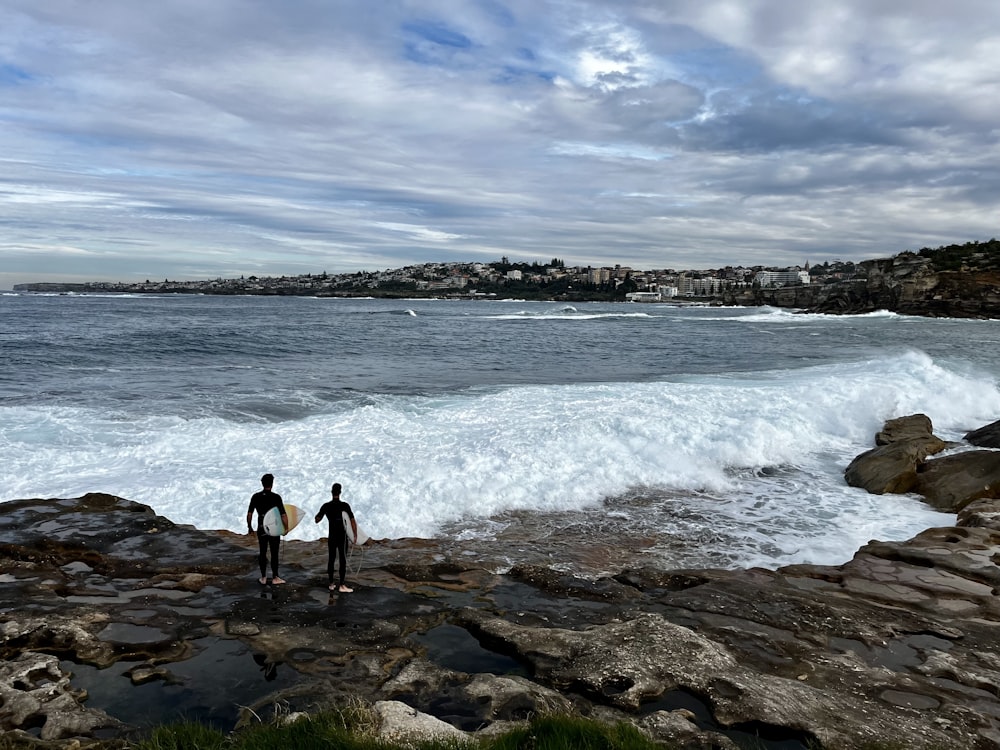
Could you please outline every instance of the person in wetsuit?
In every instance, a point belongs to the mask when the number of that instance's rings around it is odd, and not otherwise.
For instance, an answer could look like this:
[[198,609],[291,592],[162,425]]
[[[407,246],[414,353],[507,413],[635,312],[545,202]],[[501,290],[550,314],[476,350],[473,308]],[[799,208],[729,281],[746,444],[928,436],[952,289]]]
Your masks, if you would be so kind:
[[[260,574],[259,583],[263,585],[270,583],[283,584],[287,582],[278,576],[280,536],[268,536],[264,528],[263,519],[266,513],[277,506],[284,526],[288,527],[288,518],[280,495],[272,491],[274,478],[272,474],[268,473],[261,477],[262,490],[254,494],[251,498],[247,512],[248,534],[257,534],[259,545],[259,562]],[[271,578],[266,577],[268,556],[270,557]],[[252,518],[255,512],[258,516],[256,533],[254,530]]]
[[[331,489],[332,499],[324,503],[315,517],[315,522],[319,523],[325,516],[329,521],[328,544],[328,590],[348,593],[354,590],[345,585],[346,567],[346,550],[348,537],[343,518],[343,513],[347,512],[352,528],[352,539],[357,539],[357,526],[351,506],[340,499],[342,487],[340,483],[334,483]],[[334,571],[337,558],[339,558],[339,585],[335,587],[334,582]]]

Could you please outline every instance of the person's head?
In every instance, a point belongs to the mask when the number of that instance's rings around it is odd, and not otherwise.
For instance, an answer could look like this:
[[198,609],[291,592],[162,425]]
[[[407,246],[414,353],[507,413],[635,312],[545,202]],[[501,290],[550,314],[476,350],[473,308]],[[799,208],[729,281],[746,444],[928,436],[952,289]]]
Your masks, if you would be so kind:
[[264,489],[271,489],[273,486],[274,478],[272,474],[266,472],[261,478],[261,483]]
[[331,488],[331,492],[333,496],[340,497],[342,487],[340,483],[334,483]]

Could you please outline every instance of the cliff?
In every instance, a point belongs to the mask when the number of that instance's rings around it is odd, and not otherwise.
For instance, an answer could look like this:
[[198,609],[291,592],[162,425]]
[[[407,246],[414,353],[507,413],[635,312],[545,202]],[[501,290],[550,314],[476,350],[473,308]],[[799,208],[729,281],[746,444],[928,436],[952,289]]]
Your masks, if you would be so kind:
[[884,310],[910,315],[963,318],[1000,318],[1000,242],[991,242],[902,253],[891,258],[871,260],[858,264],[859,270],[855,278],[828,283],[753,290],[735,294],[728,301],[733,304],[762,304],[828,314],[858,314]]

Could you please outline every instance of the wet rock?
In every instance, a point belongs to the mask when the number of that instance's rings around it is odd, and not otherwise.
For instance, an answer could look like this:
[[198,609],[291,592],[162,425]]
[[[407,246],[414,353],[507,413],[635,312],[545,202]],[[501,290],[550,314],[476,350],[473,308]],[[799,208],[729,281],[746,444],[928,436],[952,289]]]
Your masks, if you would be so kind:
[[933,434],[931,421],[926,415],[917,414],[887,421],[876,437],[877,447],[858,455],[845,470],[845,479],[849,485],[862,488],[874,494],[915,492],[922,495],[928,503],[945,512],[958,512],[974,500],[1000,498],[1000,451],[981,450],[964,451],[941,457],[929,459],[949,446]]
[[[777,570],[627,570],[608,578],[586,579],[538,566],[516,566],[506,575],[476,558],[474,542],[449,541],[448,553],[424,540],[399,540],[370,550],[352,595],[334,595],[326,589],[325,542],[290,542],[282,545],[283,587],[257,584],[255,538],[176,526],[144,507],[112,496],[88,496],[76,500],[10,501],[0,519],[0,660],[16,673],[20,659],[32,653],[51,669],[67,658],[79,666],[74,675],[46,672],[66,697],[46,714],[50,732],[92,744],[98,735],[118,737],[176,717],[167,706],[195,706],[232,725],[362,700],[426,737],[446,725],[454,738],[502,730],[539,713],[567,711],[609,722],[627,721],[677,748],[727,747],[760,738],[766,747],[806,746],[836,748],[896,743],[911,748],[994,748],[1000,733],[1000,660],[994,654],[1000,611],[1000,500],[976,499],[959,511],[957,525],[929,530],[907,541],[872,541],[842,566],[791,566]],[[113,699],[101,694],[102,680],[85,680],[98,667],[113,671],[127,688],[164,697],[129,709],[117,686]],[[428,634],[457,631],[469,637],[452,648],[477,650],[497,658],[480,661],[428,647]],[[8,710],[7,697],[0,711],[11,730],[40,731],[42,713]],[[10,679],[10,706],[16,706],[41,684]],[[916,419],[914,433],[892,426],[890,446],[925,433]],[[453,668],[449,656],[484,666]],[[112,705],[113,724],[104,726],[100,712]],[[69,516],[83,525],[71,532],[63,524]],[[177,536],[181,552],[165,553]]]
[[590,581],[581,578],[538,566],[524,565],[516,565],[511,568],[507,575],[512,579],[526,582],[550,594],[563,598],[576,597],[586,599],[612,601],[624,601],[637,594],[633,589],[613,579],[600,579],[596,581]]
[[915,489],[934,507],[947,512],[957,512],[974,500],[1000,498],[1000,451],[974,450],[935,459],[927,462],[920,468]]
[[926,458],[945,449],[947,444],[933,434],[931,420],[925,415],[919,414],[887,421],[882,429],[876,436],[876,447],[856,457],[845,470],[845,479],[849,485],[862,488],[874,494],[911,492],[918,485],[918,469]]
[[102,711],[85,707],[83,701],[86,696],[72,689],[69,675],[63,672],[55,656],[28,651],[13,658],[0,661],[0,726],[5,731],[39,728],[39,736],[43,741],[91,735],[96,729],[121,727],[121,723]]
[[962,439],[971,445],[977,446],[981,448],[1000,448],[1000,420],[989,424],[974,430],[968,431]]
[[42,617],[27,615],[0,623],[0,653],[5,659],[30,650],[66,654],[78,661],[92,663],[99,666],[107,666],[114,662],[114,650],[110,643],[101,641],[95,634],[95,630],[106,625],[109,619],[105,613],[88,612],[68,617],[61,615],[49,615]]
[[922,440],[933,436],[933,427],[931,419],[926,414],[916,414],[887,420],[880,431],[875,435],[875,442],[877,446],[887,445],[898,442],[917,440]]
[[468,731],[478,731],[497,722],[506,724],[527,721],[531,716],[570,712],[574,703],[557,691],[517,675],[469,674],[447,669],[421,658],[414,658],[382,686],[381,692],[388,697],[430,710],[439,716],[445,715],[455,724]]
[[964,435],[963,439],[972,445],[987,448],[1000,448],[1000,420],[971,431]]
[[979,527],[1000,530],[1000,501],[989,499],[979,499],[971,502],[958,511],[958,525],[964,527]]

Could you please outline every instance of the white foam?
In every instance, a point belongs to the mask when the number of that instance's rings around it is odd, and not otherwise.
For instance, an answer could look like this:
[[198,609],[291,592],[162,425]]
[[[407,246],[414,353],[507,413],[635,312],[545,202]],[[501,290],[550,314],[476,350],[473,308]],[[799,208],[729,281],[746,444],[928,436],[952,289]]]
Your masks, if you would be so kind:
[[649,318],[654,316],[644,312],[581,312],[573,306],[564,306],[564,307],[542,310],[524,310],[513,313],[496,314],[484,316],[485,319],[500,320],[517,320],[548,321],[557,320],[586,321],[609,318]]
[[728,313],[711,316],[700,315],[699,320],[723,320],[748,323],[801,322],[814,322],[850,324],[859,320],[872,319],[883,319],[920,320],[889,311],[881,310],[854,315],[815,313],[808,313],[793,309],[764,306],[757,308],[735,307],[714,307],[711,312]]
[[[117,415],[70,408],[6,407],[0,410],[4,500],[25,497],[70,497],[101,490],[147,504],[178,523],[243,531],[247,502],[265,470],[276,474],[276,491],[311,514],[327,499],[330,482],[337,481],[372,537],[433,536],[446,523],[468,517],[485,518],[505,510],[567,510],[591,508],[640,486],[671,492],[712,522],[739,526],[746,539],[745,557],[755,564],[797,561],[832,562],[848,558],[860,543],[887,534],[909,536],[943,518],[910,499],[878,499],[844,486],[841,472],[851,458],[867,448],[885,419],[917,412],[929,414],[939,435],[951,435],[990,422],[1000,410],[1000,392],[993,380],[944,368],[919,351],[867,362],[743,376],[693,377],[667,382],[516,387],[434,397],[386,396],[297,420],[266,424],[205,418]],[[317,539],[325,532],[307,517],[291,538]]]

